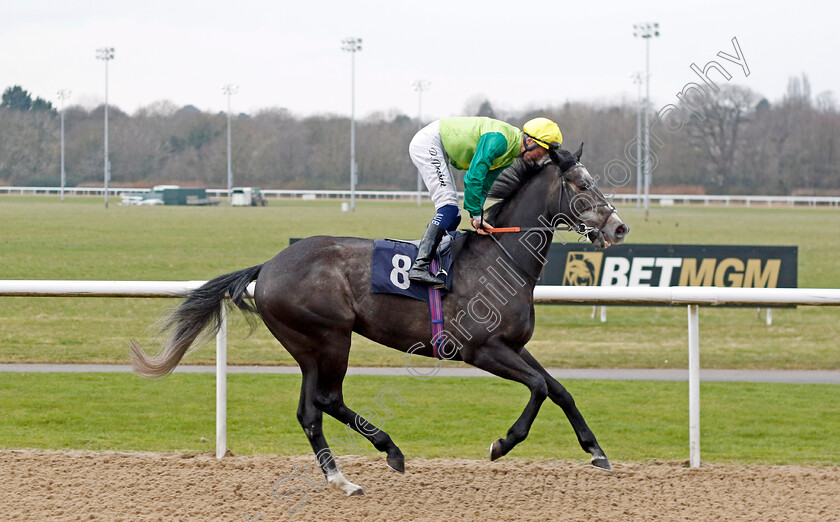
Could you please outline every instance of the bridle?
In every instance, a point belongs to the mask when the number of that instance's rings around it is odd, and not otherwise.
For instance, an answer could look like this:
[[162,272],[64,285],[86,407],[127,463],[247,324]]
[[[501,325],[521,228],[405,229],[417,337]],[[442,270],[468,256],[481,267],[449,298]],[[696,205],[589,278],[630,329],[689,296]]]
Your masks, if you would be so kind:
[[[602,232],[613,213],[617,211],[614,205],[608,201],[606,197],[597,186],[588,187],[604,202],[598,203],[594,203],[585,210],[593,210],[602,207],[608,207],[610,211],[599,226],[595,227],[591,227],[582,222],[576,226],[570,223],[571,219],[566,214],[561,214],[559,218],[567,224],[558,226],[530,227],[506,227],[494,228],[488,231],[490,235],[497,233],[509,233],[539,231],[553,232],[558,231],[569,231],[573,230],[580,235],[582,240],[586,236],[591,232]],[[578,162],[575,165],[568,169],[560,176],[563,182],[561,186],[561,192],[559,200],[559,208],[563,208],[564,199],[569,199],[569,207],[574,213],[574,196],[569,195],[569,190],[568,185],[570,182],[567,177],[569,173],[578,168],[585,168],[582,163]]]
[[[617,211],[614,205],[611,203],[597,186],[591,186],[586,190],[592,190],[603,202],[591,204],[585,211],[577,213],[579,214],[589,210],[594,210],[601,207],[606,207],[610,210],[604,218],[600,225],[596,227],[591,227],[582,222],[576,227],[575,231],[581,236],[581,240],[588,237],[590,233],[594,232],[603,234],[603,231],[613,213]],[[559,208],[563,209],[563,199],[569,190],[567,186],[570,183],[567,177],[569,173],[578,168],[585,168],[582,163],[577,162],[574,166],[566,170],[561,176],[563,183],[561,186],[561,192],[559,204]],[[574,205],[574,196],[570,196],[569,207],[572,212],[576,212]],[[561,219],[568,216],[561,214]]]
[[[494,234],[539,231],[549,232],[564,231],[574,231],[580,235],[581,241],[593,232],[601,234],[612,214],[616,212],[616,208],[607,199],[597,186],[588,187],[604,202],[591,204],[586,210],[592,210],[606,206],[610,211],[598,227],[591,227],[582,222],[577,225],[570,224],[571,219],[565,214],[560,213],[560,219],[567,223],[563,225],[538,227],[515,227],[495,228],[487,231],[490,237],[503,252],[509,260],[513,263],[524,273],[535,280],[539,280],[539,276],[534,276],[527,271],[501,243]],[[569,173],[578,168],[585,168],[582,163],[578,162],[576,164],[562,173],[560,177],[562,181],[559,202],[559,209],[563,208],[564,197],[569,200],[569,207],[574,214],[574,196],[568,194],[570,190],[567,185],[571,183],[567,177]]]

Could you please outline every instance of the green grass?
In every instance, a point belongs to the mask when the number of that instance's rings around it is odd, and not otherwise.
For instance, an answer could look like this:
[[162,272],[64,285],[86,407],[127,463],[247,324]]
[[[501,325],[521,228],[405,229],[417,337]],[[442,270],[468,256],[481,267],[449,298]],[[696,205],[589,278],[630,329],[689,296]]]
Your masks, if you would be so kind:
[[[0,401],[4,406],[0,424],[0,448],[25,448],[207,452],[214,448],[214,376],[210,374],[178,374],[153,382],[128,374],[0,374]],[[702,385],[702,455],[704,462],[751,464],[840,464],[840,387],[828,385],[778,385],[735,383],[708,383]],[[406,401],[385,400],[394,415],[382,425],[408,457],[437,457],[486,458],[488,444],[505,433],[527,403],[527,390],[519,385],[492,378],[436,378],[424,382],[409,377],[349,376],[345,386],[347,404],[357,410],[368,408],[381,412],[372,399],[385,387],[390,387]],[[615,461],[679,460],[688,458],[687,383],[627,381],[617,382],[574,380],[565,383],[608,456]],[[228,446],[237,454],[306,454],[311,450],[295,417],[300,376],[230,374],[228,392]],[[550,401],[546,401],[527,439],[508,458],[585,461],[585,457],[562,411]],[[368,442],[357,435],[358,448],[352,448],[344,426],[325,416],[326,438],[342,440],[348,447],[330,443],[338,455],[378,455]]]
[[[324,234],[370,237],[418,237],[433,209],[406,202],[360,202],[352,215],[340,212],[340,202],[272,201],[268,208],[193,207],[104,207],[100,198],[72,197],[61,203],[54,197],[0,196],[0,279],[200,280],[263,262],[288,245],[288,238]],[[155,343],[153,324],[177,301],[164,299],[0,298],[0,362],[83,362],[126,363],[128,339],[135,338],[147,345]],[[649,220],[636,208],[618,210],[632,229],[629,243],[701,243],[799,246],[799,286],[840,288],[840,274],[836,261],[840,256],[840,213],[837,209],[777,208],[674,207],[653,209]],[[591,306],[537,306],[537,327],[529,348],[547,367],[673,368],[686,367],[686,308],[610,307],[606,325],[590,318]],[[775,310],[771,328],[755,318],[755,309],[701,309],[701,364],[707,368],[840,369],[840,352],[835,347],[840,328],[836,307]],[[230,327],[229,364],[293,364],[292,360],[263,327],[246,339],[247,327],[243,321]],[[402,365],[402,355],[357,337],[350,360],[355,365]],[[185,363],[211,363],[215,357],[212,348],[190,353]]]

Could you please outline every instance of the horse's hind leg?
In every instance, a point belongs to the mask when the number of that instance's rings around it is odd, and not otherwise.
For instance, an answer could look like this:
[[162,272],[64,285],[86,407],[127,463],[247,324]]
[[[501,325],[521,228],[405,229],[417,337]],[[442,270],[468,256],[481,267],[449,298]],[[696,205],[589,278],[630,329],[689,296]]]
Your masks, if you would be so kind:
[[373,425],[346,405],[343,398],[343,380],[346,373],[349,353],[336,350],[330,352],[328,356],[322,357],[318,362],[318,385],[315,398],[316,404],[320,409],[367,438],[376,449],[386,453],[386,462],[393,470],[403,473],[405,468],[404,457],[401,451],[392,440],[390,436],[378,427]]
[[523,349],[520,355],[527,364],[541,374],[547,385],[549,398],[563,410],[570,422],[581,446],[585,451],[591,454],[591,462],[593,466],[606,470],[612,470],[611,465],[577,407],[570,393],[555,379],[541,365],[527,350]]
[[315,404],[315,398],[317,394],[318,380],[317,368],[313,361],[301,362],[302,378],[301,392],[297,416],[299,421],[315,453],[319,465],[326,478],[328,484],[335,489],[339,489],[349,495],[363,495],[364,491],[361,487],[349,481],[345,478],[336,464],[331,451],[324,436],[322,426],[322,412]]
[[347,369],[351,338],[350,332],[336,331],[307,336],[272,321],[265,321],[269,328],[298,362],[303,373],[298,418],[309,441],[329,485],[350,495],[364,495],[361,487],[348,481],[339,470],[322,430],[322,412],[326,412],[368,438],[377,449],[387,452],[389,466],[400,471],[404,470],[403,455],[386,433],[377,429],[344,405],[342,394],[342,382]]

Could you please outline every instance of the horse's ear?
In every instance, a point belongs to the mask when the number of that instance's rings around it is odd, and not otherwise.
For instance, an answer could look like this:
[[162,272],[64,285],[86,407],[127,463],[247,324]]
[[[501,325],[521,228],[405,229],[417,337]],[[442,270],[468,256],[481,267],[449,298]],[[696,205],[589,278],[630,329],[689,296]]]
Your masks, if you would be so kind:
[[577,151],[573,154],[576,158],[579,162],[583,152],[583,142],[582,142],[579,147]]

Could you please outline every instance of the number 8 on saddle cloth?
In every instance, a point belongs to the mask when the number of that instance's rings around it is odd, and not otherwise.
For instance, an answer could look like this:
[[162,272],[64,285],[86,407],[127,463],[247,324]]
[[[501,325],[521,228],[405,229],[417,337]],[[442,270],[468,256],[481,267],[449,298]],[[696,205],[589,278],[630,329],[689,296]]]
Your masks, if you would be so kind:
[[[371,266],[371,293],[384,293],[401,295],[426,302],[430,301],[429,287],[411,282],[408,277],[408,273],[417,255],[418,249],[417,242],[412,242],[389,239],[376,239],[374,245]],[[436,263],[439,268],[439,275],[445,282],[445,288],[441,289],[442,293],[449,291],[452,283],[451,270],[453,259],[450,247],[453,241],[463,233],[457,232],[451,232],[444,236],[435,256]]]

